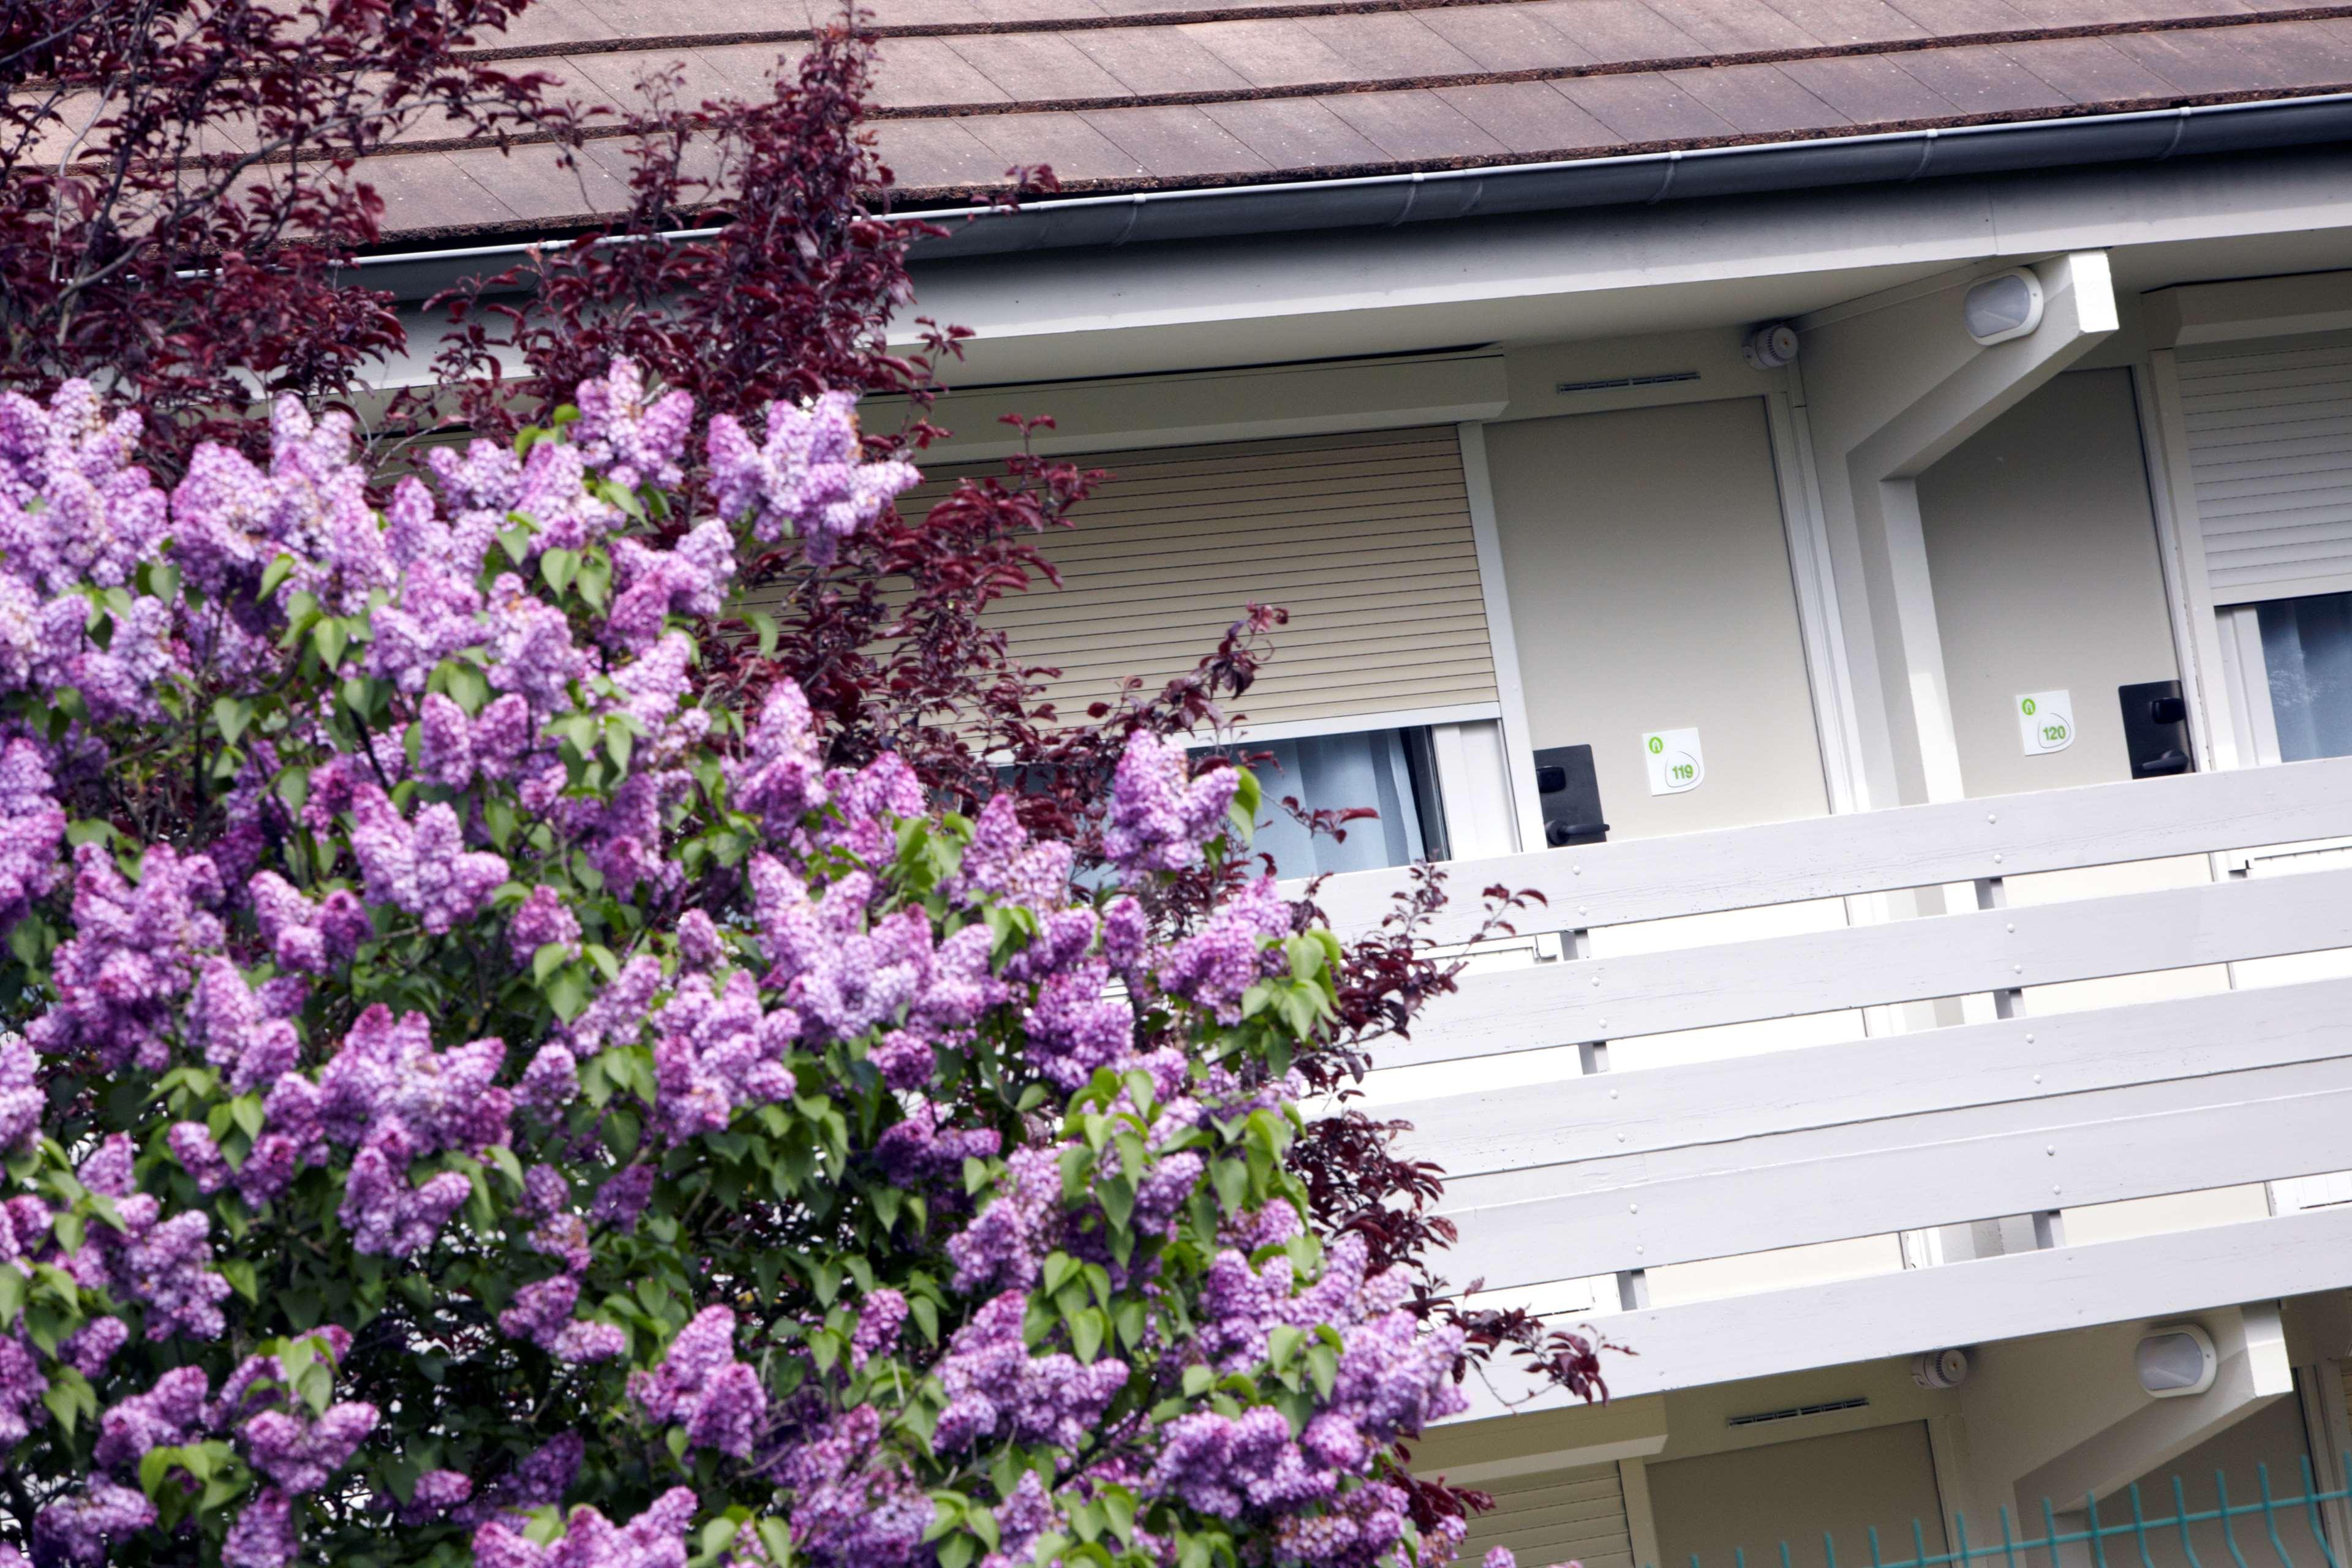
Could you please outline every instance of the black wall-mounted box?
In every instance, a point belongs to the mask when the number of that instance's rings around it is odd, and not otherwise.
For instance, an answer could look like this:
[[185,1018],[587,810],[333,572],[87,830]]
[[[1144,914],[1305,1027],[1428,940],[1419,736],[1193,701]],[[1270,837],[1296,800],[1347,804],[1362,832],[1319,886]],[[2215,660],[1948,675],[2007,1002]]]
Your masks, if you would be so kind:
[[1538,800],[1547,845],[1554,847],[1605,842],[1609,828],[1602,813],[1591,747],[1586,744],[1539,749],[1534,754]]
[[2178,679],[2122,685],[2117,689],[2127,754],[2133,779],[2176,775],[2194,771],[2186,705],[2181,684]]

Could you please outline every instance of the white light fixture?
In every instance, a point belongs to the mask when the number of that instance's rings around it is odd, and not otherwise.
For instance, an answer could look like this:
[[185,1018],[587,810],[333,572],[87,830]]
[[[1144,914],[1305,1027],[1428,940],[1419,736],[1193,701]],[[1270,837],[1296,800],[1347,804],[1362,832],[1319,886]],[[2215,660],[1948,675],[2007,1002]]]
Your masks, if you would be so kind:
[[2203,1393],[2214,1384],[2219,1360],[2211,1339],[2205,1330],[2192,1322],[2155,1326],[2138,1343],[2135,1354],[2135,1367],[2140,1385],[2153,1398],[2189,1396]]
[[1797,360],[1800,350],[1800,340],[1795,329],[1784,321],[1758,327],[1747,338],[1744,347],[1745,357],[1751,366],[1759,370],[1771,370],[1784,367]]
[[1964,301],[1964,323],[1971,338],[1979,345],[1990,345],[2031,334],[2038,328],[2043,315],[2044,299],[2042,285],[2033,272],[2021,267],[1982,280],[1969,288]]

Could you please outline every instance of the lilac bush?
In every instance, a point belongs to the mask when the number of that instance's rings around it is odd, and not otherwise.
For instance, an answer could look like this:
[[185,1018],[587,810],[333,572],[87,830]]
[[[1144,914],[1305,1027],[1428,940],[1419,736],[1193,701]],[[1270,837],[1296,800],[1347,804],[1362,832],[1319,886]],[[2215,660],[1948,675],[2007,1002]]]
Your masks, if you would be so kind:
[[919,478],[905,462],[864,460],[847,395],[772,408],[758,435],[722,416],[691,452],[692,401],[621,363],[513,443],[442,448],[384,490],[352,459],[350,421],[279,402],[263,462],[205,446],[167,494],[136,463],[140,420],[74,382],[46,405],[0,395],[0,918],[12,1031],[0,1039],[0,1568],[163,1563],[588,1568],[1283,1564],[1347,1568],[1450,1559],[1461,1521],[1416,1529],[1394,1444],[1461,1405],[1462,1328],[1415,1315],[1402,1268],[1371,1268],[1362,1236],[1321,1241],[1286,1153],[1303,1123],[1288,1068],[1334,1017],[1339,944],[1261,878],[1189,911],[1162,895],[1171,877],[1243,858],[1256,785],[1137,731],[1099,826],[1105,867],[1075,881],[1072,845],[1031,835],[1002,793],[971,816],[943,809],[895,752],[845,768],[791,680],[739,705],[697,669],[740,561],[785,545],[821,567]]

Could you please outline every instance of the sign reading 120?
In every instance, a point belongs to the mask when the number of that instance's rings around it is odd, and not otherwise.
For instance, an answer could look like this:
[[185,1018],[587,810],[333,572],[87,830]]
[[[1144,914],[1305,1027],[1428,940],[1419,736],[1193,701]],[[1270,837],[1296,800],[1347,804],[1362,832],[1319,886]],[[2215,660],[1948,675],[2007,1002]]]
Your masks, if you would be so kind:
[[2020,695],[2014,700],[2023,752],[2029,755],[2054,752],[2070,747],[2074,738],[2070,691],[2063,689]]

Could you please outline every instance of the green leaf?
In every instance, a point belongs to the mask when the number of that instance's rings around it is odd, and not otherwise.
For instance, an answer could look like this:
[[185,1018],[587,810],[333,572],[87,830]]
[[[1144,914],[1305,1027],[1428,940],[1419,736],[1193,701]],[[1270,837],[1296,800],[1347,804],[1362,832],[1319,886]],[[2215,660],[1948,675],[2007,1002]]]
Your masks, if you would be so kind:
[[253,717],[251,702],[240,699],[225,696],[215,700],[212,708],[212,715],[215,726],[225,741],[231,745],[235,745]]
[[1339,1360],[1339,1353],[1330,1345],[1319,1342],[1309,1347],[1307,1355],[1307,1370],[1320,1397],[1328,1401],[1335,1386]]
[[[527,557],[533,531],[525,521],[518,521],[514,525],[501,531],[497,537],[512,563],[520,565]],[[509,513],[520,520],[520,514]]]
[[1068,1325],[1074,1350],[1081,1363],[1091,1364],[1099,1353],[1108,1326],[1099,1308],[1088,1307],[1069,1317]]
[[265,569],[257,597],[264,603],[270,601],[295,569],[296,562],[290,554],[281,552],[274,558]]
[[311,630],[311,639],[325,668],[331,671],[338,668],[349,641],[347,630],[340,620],[331,617],[319,620]]
[[1127,1229],[1136,1204],[1136,1192],[1134,1183],[1123,1175],[1100,1182],[1096,1188],[1097,1195],[1105,1214],[1116,1230],[1123,1231]]
[[1306,1331],[1293,1324],[1276,1324],[1268,1332],[1268,1361],[1270,1365],[1277,1370],[1286,1365],[1306,1340]]
[[1243,1162],[1222,1158],[1211,1165],[1211,1175],[1221,1203],[1226,1213],[1237,1213],[1244,1207],[1248,1194],[1249,1179],[1247,1167]]
[[247,1301],[257,1302],[257,1281],[255,1267],[250,1261],[241,1258],[230,1258],[220,1261],[216,1266],[217,1271]]
[[323,1415],[332,1402],[333,1391],[333,1373],[331,1368],[322,1363],[315,1361],[296,1378],[296,1391],[315,1415]]
[[[143,594],[169,602],[178,597],[182,583],[182,574],[178,566],[164,561],[155,560],[142,563],[134,576]],[[274,593],[277,584],[268,584],[265,578],[266,584],[260,596],[266,600]]]
[[30,1288],[26,1277],[11,1268],[0,1269],[0,1330],[4,1330],[14,1324],[25,1303]]
[[541,945],[533,954],[533,985],[544,986],[550,975],[570,959],[571,952],[569,944],[562,942],[550,942]]
[[151,1499],[156,1497],[171,1470],[181,1462],[181,1451],[177,1447],[159,1446],[149,1450],[140,1460],[139,1477],[142,1489]]
[[762,611],[751,610],[744,613],[744,619],[757,635],[760,652],[762,658],[772,658],[781,635],[778,624],[773,616]]
[[551,548],[542,553],[540,563],[541,575],[559,595],[566,590],[577,575],[581,563],[579,553],[570,549]]
[[60,1368],[54,1373],[43,1397],[43,1403],[58,1419],[68,1436],[72,1436],[83,1414],[96,1415],[97,1402],[93,1389],[83,1373],[70,1368]]
[[578,591],[590,608],[602,615],[606,606],[613,571],[609,559],[601,549],[591,551],[582,563],[577,575]]
[[584,1009],[588,999],[587,983],[582,972],[575,967],[566,967],[541,989],[551,1006],[561,1019],[568,1024]]

